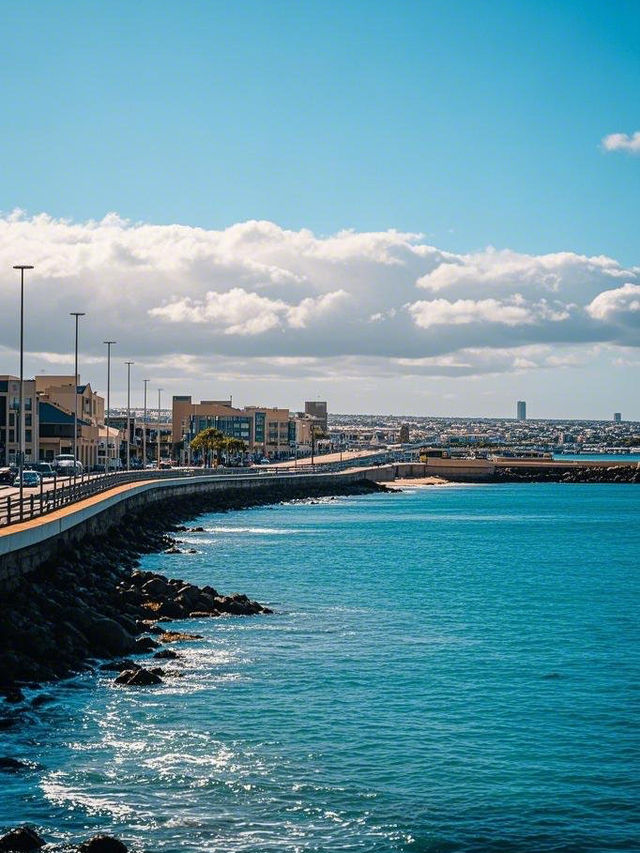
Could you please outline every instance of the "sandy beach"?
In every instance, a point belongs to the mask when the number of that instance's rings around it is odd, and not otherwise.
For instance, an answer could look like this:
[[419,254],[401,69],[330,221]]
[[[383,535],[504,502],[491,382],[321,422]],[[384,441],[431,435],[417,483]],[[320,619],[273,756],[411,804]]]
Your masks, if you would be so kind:
[[441,485],[445,485],[449,483],[449,481],[443,478],[435,476],[431,476],[427,477],[407,478],[398,478],[393,481],[393,485],[403,488],[403,487],[426,486]]

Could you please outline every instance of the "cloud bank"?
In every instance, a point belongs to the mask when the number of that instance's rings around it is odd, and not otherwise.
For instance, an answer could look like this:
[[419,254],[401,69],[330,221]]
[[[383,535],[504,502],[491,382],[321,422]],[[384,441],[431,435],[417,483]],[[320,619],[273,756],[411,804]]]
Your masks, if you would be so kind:
[[17,211],[0,219],[0,326],[6,347],[15,347],[18,291],[14,263],[33,263],[27,286],[28,325],[27,349],[42,356],[45,364],[68,361],[70,329],[68,311],[87,311],[82,341],[84,361],[104,358],[103,338],[118,340],[118,351],[166,375],[214,376],[223,369],[231,376],[320,376],[423,375],[466,376],[587,363],[594,347],[604,344],[628,348],[640,347],[640,268],[625,268],[613,258],[584,256],[569,252],[535,255],[491,248],[468,254],[449,253],[426,243],[420,235],[395,231],[368,233],[349,231],[321,237],[305,229],[288,231],[271,222],[248,221],[217,231],[187,226],[134,224],[111,214],[100,221],[74,223],[41,215],[29,218]]
[[632,154],[640,154],[640,130],[632,134],[618,133],[610,134],[603,138],[602,145],[605,151],[625,151]]

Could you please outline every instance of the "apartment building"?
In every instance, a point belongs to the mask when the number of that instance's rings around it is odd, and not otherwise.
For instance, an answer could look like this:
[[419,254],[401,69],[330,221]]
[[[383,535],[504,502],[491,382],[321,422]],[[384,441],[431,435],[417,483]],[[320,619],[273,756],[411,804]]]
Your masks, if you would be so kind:
[[295,430],[290,423],[289,408],[251,406],[241,409],[232,407],[231,400],[213,400],[194,403],[190,396],[174,396],[172,403],[173,429],[172,435],[175,455],[184,459],[188,458],[188,444],[201,430],[212,427],[218,429],[226,435],[243,440],[252,454],[275,459],[288,457],[295,442]]
[[100,429],[104,424],[104,399],[94,391],[89,383],[78,385],[76,390],[74,375],[37,375],[34,380],[36,393],[39,404],[40,434],[39,459],[49,461],[59,454],[73,452],[75,412],[77,392],[77,457],[87,469],[91,469],[97,465],[100,445]]
[[251,448],[254,453],[260,453],[265,457],[271,459],[287,458],[291,452],[290,413],[288,408],[248,406],[242,410],[253,417],[253,440]]
[[[20,379],[12,375],[0,375],[0,466],[17,464],[20,445],[19,431],[20,427]],[[36,384],[34,380],[25,380],[23,384],[24,398],[24,435],[25,463],[33,462],[39,460],[39,414],[36,402]]]

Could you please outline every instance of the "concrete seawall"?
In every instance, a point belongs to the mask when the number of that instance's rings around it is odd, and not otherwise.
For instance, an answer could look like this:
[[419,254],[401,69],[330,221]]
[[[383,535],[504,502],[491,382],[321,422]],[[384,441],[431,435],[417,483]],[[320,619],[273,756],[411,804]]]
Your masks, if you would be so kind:
[[172,499],[179,502],[181,498],[207,494],[253,490],[315,488],[328,485],[345,486],[365,479],[377,482],[392,481],[396,473],[397,465],[354,470],[339,473],[292,475],[266,475],[227,477],[216,475],[191,479],[177,478],[127,484],[68,506],[49,514],[0,531],[0,591],[10,589],[25,575],[33,571],[62,547],[79,542],[86,536],[104,534],[131,512],[139,513],[148,507],[152,510],[155,503]]

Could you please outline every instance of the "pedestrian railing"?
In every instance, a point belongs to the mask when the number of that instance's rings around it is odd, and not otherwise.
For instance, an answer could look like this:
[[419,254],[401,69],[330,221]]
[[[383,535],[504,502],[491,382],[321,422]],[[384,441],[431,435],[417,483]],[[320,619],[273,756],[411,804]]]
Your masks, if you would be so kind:
[[[126,484],[152,480],[183,479],[214,476],[230,481],[247,478],[262,479],[269,477],[303,477],[323,473],[336,473],[350,468],[370,466],[373,460],[361,458],[326,464],[302,465],[295,467],[272,466],[261,468],[178,468],[163,470],[148,470],[94,474],[85,474],[68,477],[55,477],[45,480],[41,479],[39,487],[31,488],[23,487],[22,500],[19,491],[0,496],[0,527],[5,527],[48,514],[66,506]],[[383,464],[381,457],[376,457],[374,464]]]

